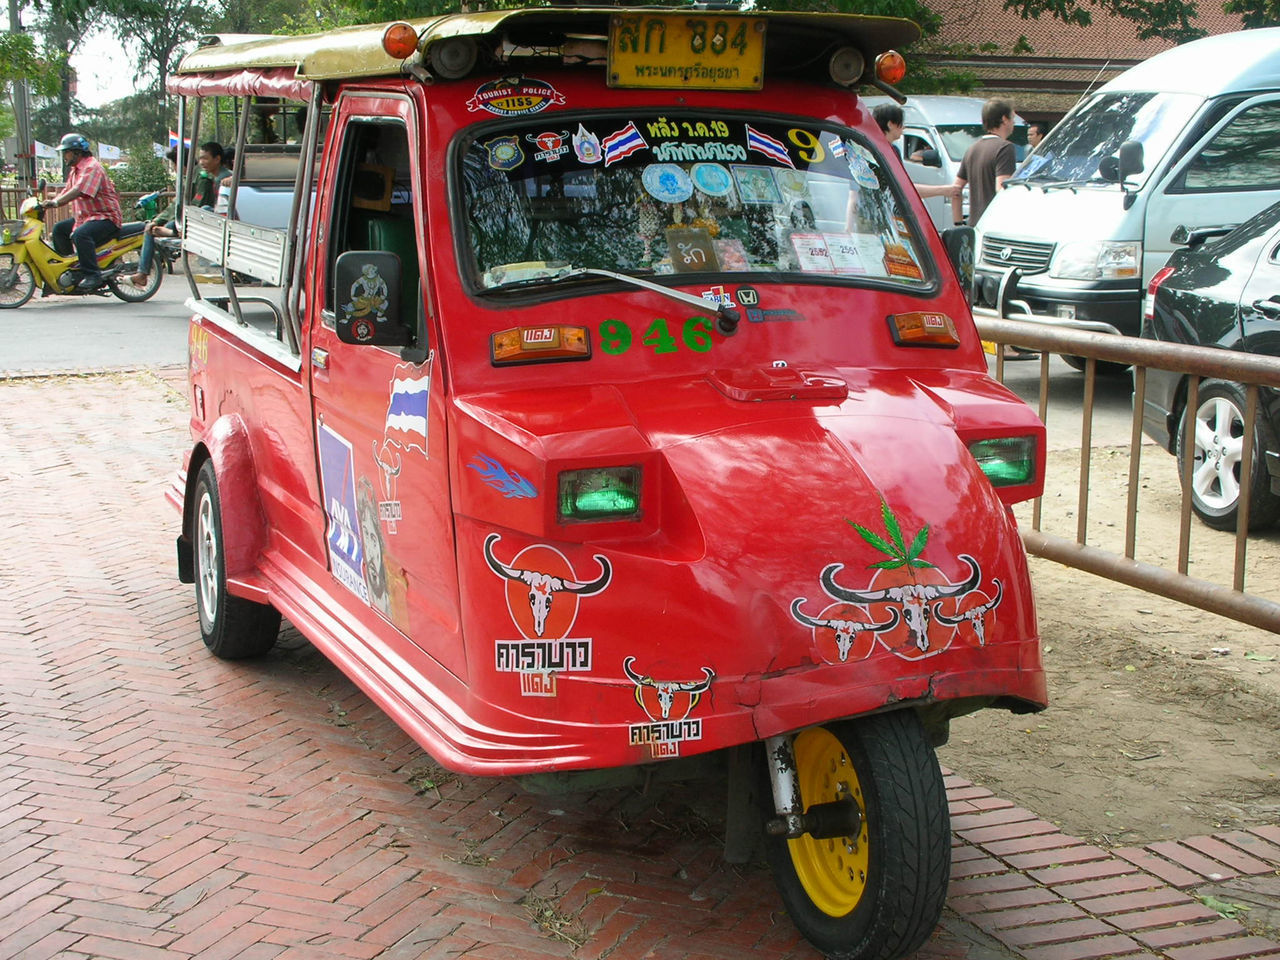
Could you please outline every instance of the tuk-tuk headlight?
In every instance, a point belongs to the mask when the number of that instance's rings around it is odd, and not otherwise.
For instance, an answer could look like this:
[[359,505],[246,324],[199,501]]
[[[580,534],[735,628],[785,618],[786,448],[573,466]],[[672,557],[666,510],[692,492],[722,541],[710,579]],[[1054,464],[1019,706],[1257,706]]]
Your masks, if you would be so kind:
[[579,469],[560,472],[558,482],[558,513],[560,522],[622,520],[637,517],[640,511],[642,469],[638,466]]
[[1050,265],[1049,273],[1051,277],[1062,279],[1084,280],[1137,278],[1141,273],[1142,245],[1135,241],[1072,241],[1059,245]]
[[1016,436],[978,440],[969,445],[969,450],[984,474],[995,487],[1022,485],[1033,482],[1036,476],[1036,438],[1032,436]]

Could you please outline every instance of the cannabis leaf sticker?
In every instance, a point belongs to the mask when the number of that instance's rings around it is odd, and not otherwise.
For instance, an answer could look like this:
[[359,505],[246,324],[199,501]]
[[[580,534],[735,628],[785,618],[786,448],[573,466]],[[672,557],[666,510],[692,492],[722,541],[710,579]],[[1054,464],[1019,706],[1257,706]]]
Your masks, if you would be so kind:
[[909,547],[905,545],[900,523],[882,498],[881,503],[882,520],[888,539],[849,519],[845,518],[866,542],[890,558],[868,565],[868,569],[928,568],[935,568],[934,564],[919,558],[928,542],[929,528],[927,524],[915,534]]

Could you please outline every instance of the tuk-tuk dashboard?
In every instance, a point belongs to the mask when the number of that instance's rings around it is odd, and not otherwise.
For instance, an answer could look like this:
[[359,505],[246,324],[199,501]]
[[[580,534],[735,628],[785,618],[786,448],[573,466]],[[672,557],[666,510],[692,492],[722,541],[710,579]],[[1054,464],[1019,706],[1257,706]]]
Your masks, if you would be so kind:
[[810,118],[787,118],[706,108],[680,111],[576,112],[490,122],[469,129],[455,154],[461,206],[459,248],[473,293],[557,295],[545,288],[576,270],[602,269],[677,283],[701,283],[715,275],[732,281],[750,273],[754,282],[812,282],[887,285],[920,294],[936,288],[937,273],[917,224],[886,161],[860,133]]

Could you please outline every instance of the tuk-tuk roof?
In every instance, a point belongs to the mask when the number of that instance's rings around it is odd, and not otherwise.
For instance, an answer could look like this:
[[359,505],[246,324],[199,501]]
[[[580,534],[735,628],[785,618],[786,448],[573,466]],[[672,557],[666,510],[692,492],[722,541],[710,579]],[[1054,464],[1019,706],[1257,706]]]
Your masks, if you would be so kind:
[[[381,43],[388,23],[341,28],[307,35],[223,35],[206,38],[203,45],[182,59],[177,74],[214,73],[247,69],[292,68],[297,79],[313,81],[402,74],[405,61],[389,57]],[[608,36],[611,15],[669,13],[697,9],[690,7],[546,7],[528,9],[465,13],[406,20],[419,33],[419,51],[436,42],[455,37],[495,37],[504,33],[543,47],[554,44],[557,37]],[[920,36],[919,27],[910,20],[889,17],[803,12],[750,11],[742,14],[769,21],[769,46],[792,45],[812,56],[815,36],[857,47],[870,62],[882,51],[912,42]]]

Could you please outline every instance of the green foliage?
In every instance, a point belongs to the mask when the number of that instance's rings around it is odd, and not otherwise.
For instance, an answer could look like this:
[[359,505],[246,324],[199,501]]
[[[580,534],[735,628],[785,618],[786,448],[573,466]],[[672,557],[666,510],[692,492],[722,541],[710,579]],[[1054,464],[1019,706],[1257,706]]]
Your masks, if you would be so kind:
[[1280,26],[1280,0],[1228,0],[1223,6],[1225,12],[1241,16],[1245,28],[1253,28],[1271,26]]
[[172,184],[167,163],[163,158],[155,156],[150,141],[131,144],[128,148],[128,168],[109,171],[111,178],[119,191],[146,193],[156,190],[170,188]]
[[[1085,27],[1092,23],[1092,7],[1101,13],[1129,20],[1134,24],[1136,37],[1141,40],[1156,38],[1182,43],[1204,36],[1207,32],[1193,24],[1198,9],[1194,0],[1088,0],[1088,7],[1079,0],[1005,0],[1004,9],[1016,13],[1024,19],[1037,19],[1044,14],[1070,25]],[[1235,2],[1256,3],[1260,0],[1235,0]],[[1261,0],[1261,2],[1274,4],[1276,0]]]
[[62,58],[57,56],[51,59],[38,53],[32,36],[25,33],[0,33],[0,82],[10,82],[20,79],[26,79],[34,93],[52,94],[58,87]]

